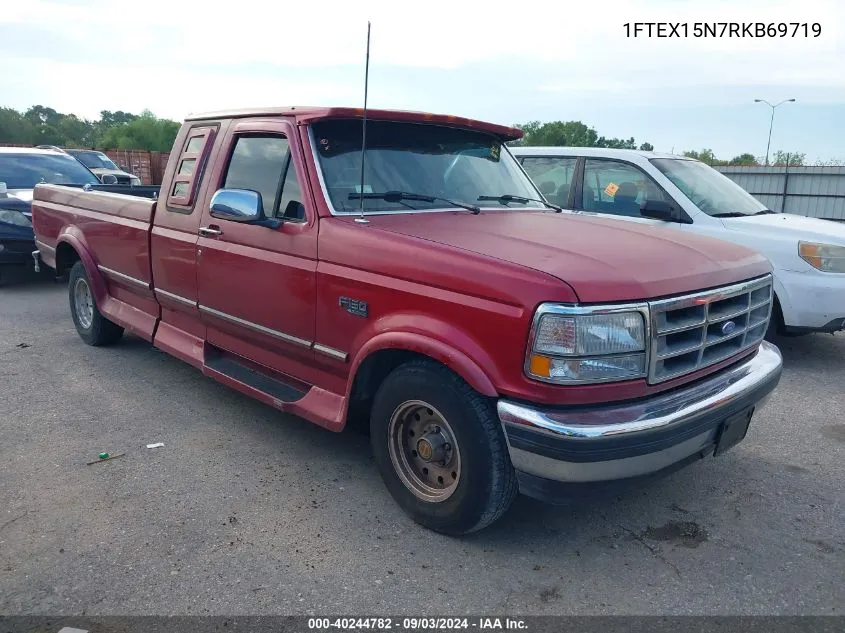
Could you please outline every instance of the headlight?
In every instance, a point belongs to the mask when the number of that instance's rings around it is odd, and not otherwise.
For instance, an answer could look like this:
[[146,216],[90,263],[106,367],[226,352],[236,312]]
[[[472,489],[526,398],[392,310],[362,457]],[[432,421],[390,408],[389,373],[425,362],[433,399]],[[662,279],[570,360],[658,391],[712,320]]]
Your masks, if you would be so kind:
[[142,184],[140,179],[136,177],[132,177],[131,179],[130,177],[130,185],[133,186],[141,186],[141,184]]
[[526,371],[530,377],[543,381],[563,384],[597,382],[632,379],[646,376],[646,335],[644,315],[646,308],[570,308],[558,305],[543,305],[538,309],[526,362]]
[[19,211],[4,209],[0,209],[0,222],[2,222],[23,227],[31,227],[31,222],[24,214]]
[[820,243],[804,242],[799,242],[799,256],[815,268],[823,272],[840,273],[845,273],[845,247]]

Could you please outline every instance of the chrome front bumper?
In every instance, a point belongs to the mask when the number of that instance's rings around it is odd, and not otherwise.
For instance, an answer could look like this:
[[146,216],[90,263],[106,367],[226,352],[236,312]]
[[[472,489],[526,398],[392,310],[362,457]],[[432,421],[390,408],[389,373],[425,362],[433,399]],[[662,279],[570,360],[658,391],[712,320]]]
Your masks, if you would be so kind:
[[578,483],[604,482],[636,478],[664,472],[714,452],[726,421],[736,416],[749,415],[759,408],[779,382],[782,368],[782,357],[776,346],[764,341],[754,355],[741,363],[691,385],[639,401],[567,408],[540,408],[503,399],[498,402],[498,414],[506,435],[512,462],[523,482],[538,478],[547,482]]

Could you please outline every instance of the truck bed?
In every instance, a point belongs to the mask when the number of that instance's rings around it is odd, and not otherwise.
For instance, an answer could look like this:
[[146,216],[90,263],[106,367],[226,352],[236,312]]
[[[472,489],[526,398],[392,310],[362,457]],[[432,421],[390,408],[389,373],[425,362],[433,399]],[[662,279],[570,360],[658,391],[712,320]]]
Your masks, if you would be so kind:
[[[40,184],[35,189],[32,205],[34,226],[38,247],[45,263],[65,275],[76,259],[81,259],[86,266],[98,271],[102,278],[99,283],[92,279],[93,291],[105,301],[102,311],[117,322],[147,339],[151,339],[159,308],[153,293],[150,251],[150,233],[156,202],[150,189],[134,192],[131,196],[122,191],[141,189],[137,187],[107,185],[82,188],[69,186]],[[120,193],[103,189],[122,189]]]

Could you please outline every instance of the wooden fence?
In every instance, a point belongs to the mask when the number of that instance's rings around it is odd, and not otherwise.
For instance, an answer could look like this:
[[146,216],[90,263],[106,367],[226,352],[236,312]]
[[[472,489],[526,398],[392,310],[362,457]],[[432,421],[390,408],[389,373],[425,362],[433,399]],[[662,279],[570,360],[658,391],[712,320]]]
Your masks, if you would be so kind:
[[139,177],[144,185],[152,184],[156,185],[161,184],[169,156],[169,152],[159,152],[139,150],[112,150],[101,150],[122,169]]

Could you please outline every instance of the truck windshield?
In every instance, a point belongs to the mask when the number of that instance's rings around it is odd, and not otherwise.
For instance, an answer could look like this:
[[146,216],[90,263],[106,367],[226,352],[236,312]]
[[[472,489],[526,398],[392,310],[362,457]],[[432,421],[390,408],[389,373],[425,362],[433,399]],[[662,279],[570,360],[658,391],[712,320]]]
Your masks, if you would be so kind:
[[62,154],[0,153],[0,182],[5,182],[8,189],[33,189],[38,183],[59,184],[99,184],[99,180],[91,172],[70,156]]
[[117,165],[113,162],[104,154],[100,152],[88,151],[73,151],[68,153],[70,153],[87,167],[90,169],[105,169],[118,170]]
[[690,159],[673,159],[659,158],[651,159],[652,163],[696,205],[703,212],[712,216],[754,215],[766,210],[765,206],[733,181],[716,170],[699,161]]
[[340,213],[354,213],[360,210],[360,193],[378,194],[391,191],[412,192],[439,200],[398,199],[394,196],[365,200],[365,211],[372,213],[416,210],[420,211],[451,208],[440,199],[445,198],[468,204],[476,204],[480,196],[497,196],[485,202],[485,206],[517,211],[529,208],[546,208],[541,204],[527,204],[518,208],[497,197],[507,194],[529,198],[542,197],[498,138],[482,132],[430,124],[368,120],[367,128],[364,184],[361,192],[361,160],[362,120],[330,119],[312,124],[313,137],[325,186],[334,210]]

